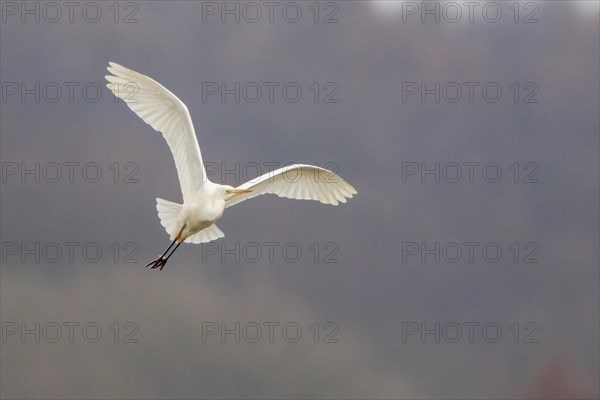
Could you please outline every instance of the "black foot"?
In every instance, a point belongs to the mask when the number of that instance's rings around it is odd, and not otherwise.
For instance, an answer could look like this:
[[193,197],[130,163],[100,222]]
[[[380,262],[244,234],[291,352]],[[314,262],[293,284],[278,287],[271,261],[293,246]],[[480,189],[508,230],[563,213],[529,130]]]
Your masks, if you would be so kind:
[[168,260],[161,255],[159,257],[147,264],[146,263],[146,267],[151,266],[151,269],[159,268],[159,266],[161,271],[164,267],[167,261]]

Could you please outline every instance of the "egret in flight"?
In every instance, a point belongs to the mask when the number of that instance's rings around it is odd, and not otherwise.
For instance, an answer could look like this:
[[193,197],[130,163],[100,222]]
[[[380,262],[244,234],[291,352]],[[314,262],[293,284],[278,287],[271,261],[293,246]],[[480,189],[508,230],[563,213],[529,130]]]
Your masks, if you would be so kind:
[[166,88],[151,78],[115,63],[111,62],[107,68],[112,75],[105,76],[108,88],[145,122],[163,135],[173,155],[183,196],[183,205],[160,198],[156,198],[158,215],[162,225],[170,236],[171,243],[164,253],[146,265],[162,270],[169,259],[182,242],[199,244],[212,241],[225,236],[215,223],[222,216],[224,209],[250,198],[265,194],[273,194],[292,199],[313,200],[337,206],[339,202],[343,203],[357,193],[353,186],[331,171],[313,165],[295,164],[270,172],[243,184],[236,188],[211,182],[206,174],[190,114],[185,104]]

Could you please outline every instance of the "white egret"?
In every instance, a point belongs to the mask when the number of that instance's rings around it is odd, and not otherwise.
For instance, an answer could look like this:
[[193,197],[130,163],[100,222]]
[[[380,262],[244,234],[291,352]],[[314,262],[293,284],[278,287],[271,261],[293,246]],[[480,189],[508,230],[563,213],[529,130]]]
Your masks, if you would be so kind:
[[231,186],[214,183],[207,178],[190,114],[185,104],[167,89],[149,77],[110,61],[108,69],[111,74],[105,77],[108,82],[107,87],[144,121],[157,131],[162,133],[169,146],[174,158],[183,197],[183,205],[158,198],[156,207],[162,225],[170,236],[171,243],[164,253],[145,266],[162,269],[168,260],[182,242],[193,243],[204,243],[223,237],[224,233],[216,226],[215,221],[222,216],[224,209],[256,196],[269,193],[288,198],[297,199],[315,200],[325,204],[337,205],[357,193],[351,185],[331,171],[312,165],[295,164],[267,173],[236,188]]

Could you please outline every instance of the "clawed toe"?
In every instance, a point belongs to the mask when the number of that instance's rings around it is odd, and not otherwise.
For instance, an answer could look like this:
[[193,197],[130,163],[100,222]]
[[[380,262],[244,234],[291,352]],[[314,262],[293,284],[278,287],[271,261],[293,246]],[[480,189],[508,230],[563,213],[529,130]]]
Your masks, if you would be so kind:
[[[162,270],[171,256],[183,241],[178,241],[176,238],[169,246],[162,255],[156,256],[158,257],[144,266],[149,268],[149,266],[153,269],[159,268]],[[169,254],[169,250],[176,244],[176,245]]]
[[159,268],[159,266],[161,271],[163,269],[165,265],[167,260],[162,256],[159,256],[158,258],[146,264],[146,267],[151,266],[151,269]]

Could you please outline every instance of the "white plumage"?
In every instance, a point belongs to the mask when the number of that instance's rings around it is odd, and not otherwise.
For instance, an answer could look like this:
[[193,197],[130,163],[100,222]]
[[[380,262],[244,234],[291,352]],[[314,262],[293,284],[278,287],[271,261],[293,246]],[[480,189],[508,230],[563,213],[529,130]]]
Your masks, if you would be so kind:
[[265,174],[253,180],[240,185],[238,189],[251,189],[250,193],[242,194],[229,200],[226,207],[230,207],[247,199],[268,193],[291,199],[306,200],[315,200],[325,204],[337,205],[341,203],[346,203],[346,198],[351,198],[357,192],[350,184],[334,173],[326,169],[315,166],[302,164],[294,164]]
[[[215,240],[224,236],[223,232],[215,225],[215,221],[220,218],[225,208],[234,205],[250,198],[269,193],[292,199],[315,200],[325,204],[337,205],[357,193],[351,185],[333,172],[319,167],[301,164],[294,164],[263,175],[236,188],[211,182],[206,176],[198,143],[188,109],[174,94],[151,78],[110,61],[108,70],[113,75],[107,75],[107,87],[144,121],[163,134],[171,150],[175,161],[183,198],[183,205],[157,198],[157,209],[160,220],[173,242],[163,254],[146,266],[162,269],[179,244],[184,241],[190,243],[201,243]],[[167,255],[174,243],[178,245]]]

